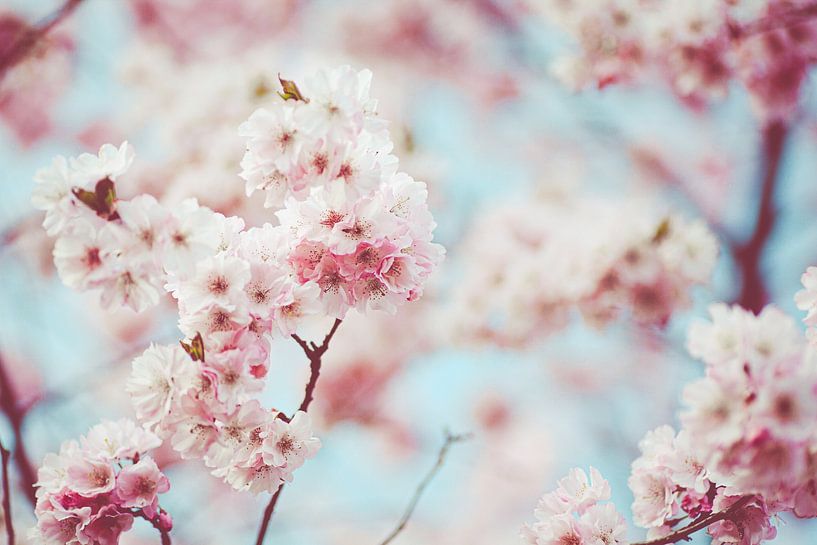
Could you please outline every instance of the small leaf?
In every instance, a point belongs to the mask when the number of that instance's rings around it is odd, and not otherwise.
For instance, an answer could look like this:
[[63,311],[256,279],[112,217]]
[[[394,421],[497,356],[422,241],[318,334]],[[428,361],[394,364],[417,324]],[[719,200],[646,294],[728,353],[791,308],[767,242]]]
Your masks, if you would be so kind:
[[78,188],[73,188],[72,193],[84,204],[96,212],[98,216],[108,221],[118,220],[120,217],[115,208],[116,198],[115,186],[113,181],[106,177],[98,181],[93,192]]
[[83,203],[90,208],[96,211],[96,193],[79,188],[73,188],[72,193]]
[[309,102],[301,93],[297,85],[294,81],[282,79],[279,73],[278,77],[284,92],[278,92],[278,95],[285,100],[294,100],[298,101]]
[[205,362],[205,353],[203,340],[199,331],[189,344],[180,340],[180,344],[185,351],[191,358],[194,361],[198,361]]

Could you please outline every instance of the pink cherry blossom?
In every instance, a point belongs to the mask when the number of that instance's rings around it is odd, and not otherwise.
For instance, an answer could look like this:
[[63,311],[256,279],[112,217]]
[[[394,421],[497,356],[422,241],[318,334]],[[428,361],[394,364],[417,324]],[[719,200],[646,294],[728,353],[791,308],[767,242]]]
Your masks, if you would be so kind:
[[116,494],[122,507],[144,508],[152,505],[157,500],[157,495],[168,491],[170,486],[168,480],[160,470],[152,458],[144,458],[138,462],[122,469],[117,477],[116,486]]

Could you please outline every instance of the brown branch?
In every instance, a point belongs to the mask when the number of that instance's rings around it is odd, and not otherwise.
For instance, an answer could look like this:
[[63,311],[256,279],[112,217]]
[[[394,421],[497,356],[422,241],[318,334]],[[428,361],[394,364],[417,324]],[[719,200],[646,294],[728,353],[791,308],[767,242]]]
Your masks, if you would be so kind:
[[12,68],[24,60],[41,40],[57,25],[71,15],[83,0],[66,0],[59,9],[39,23],[20,32],[16,39],[6,46],[0,56],[0,83]]
[[670,545],[682,541],[688,541],[691,535],[710,526],[715,523],[724,520],[731,519],[735,514],[754,500],[754,496],[744,496],[735,503],[723,511],[708,515],[692,523],[661,538],[643,542],[633,543],[630,545]]
[[16,393],[8,375],[4,360],[0,357],[0,409],[8,419],[14,435],[14,456],[17,468],[20,474],[24,493],[32,505],[36,504],[34,485],[37,480],[36,472],[27,452],[22,432],[23,422],[26,412],[17,399]]
[[445,433],[445,440],[439,452],[436,462],[420,483],[417,488],[402,516],[397,525],[392,531],[379,545],[387,545],[397,537],[404,529],[407,525],[419,501],[425,490],[443,466],[448,452],[451,446],[455,443],[470,439],[470,434],[454,435],[447,431]]
[[[307,343],[296,334],[292,334],[292,338],[296,341],[303,350],[310,362],[310,378],[305,388],[304,397],[297,411],[307,412],[314,397],[314,393],[320,373],[323,354],[327,351],[331,341],[342,321],[341,319],[336,319],[330,330],[325,336],[321,344],[317,345],[313,342]],[[274,494],[264,512],[255,545],[262,545],[271,519],[283,488],[283,483]],[[288,422],[290,418],[279,412],[279,417]]]
[[8,538],[8,545],[15,545],[15,534],[13,524],[11,509],[11,494],[8,473],[8,468],[10,453],[0,441],[0,456],[2,460],[3,501],[2,501],[7,538]]
[[756,313],[760,312],[768,301],[768,289],[761,268],[761,260],[769,239],[776,225],[778,214],[775,198],[779,177],[779,169],[785,145],[788,128],[785,122],[776,119],[763,128],[762,143],[763,172],[759,187],[760,193],[755,226],[750,238],[735,248],[735,260],[742,274],[741,290],[736,301],[741,306]]
[[331,329],[319,346],[312,343],[310,350],[305,352],[310,361],[310,378],[305,388],[304,397],[300,405],[298,410],[306,412],[313,399],[315,390],[321,369],[322,357],[328,348],[331,340],[341,323],[341,319],[336,319]]
[[158,514],[151,518],[146,515],[143,510],[140,509],[132,511],[133,516],[139,517],[147,521],[160,533],[161,545],[172,545],[168,529],[167,529],[160,523]]
[[284,487],[283,482],[274,494],[265,510],[262,521],[256,541],[256,545],[262,545],[271,519],[275,509],[277,502]]

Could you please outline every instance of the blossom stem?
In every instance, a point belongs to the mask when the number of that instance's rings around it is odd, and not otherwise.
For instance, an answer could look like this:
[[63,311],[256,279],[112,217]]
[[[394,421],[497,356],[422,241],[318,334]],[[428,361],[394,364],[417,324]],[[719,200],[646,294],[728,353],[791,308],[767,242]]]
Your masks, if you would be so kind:
[[630,545],[670,545],[682,541],[688,541],[693,534],[708,527],[714,523],[732,518],[735,514],[754,500],[754,496],[749,495],[743,497],[726,509],[722,511],[708,515],[692,523],[661,538],[643,542],[633,543]]
[[158,515],[152,518],[148,517],[140,508],[139,510],[133,511],[133,515],[140,517],[149,522],[160,534],[161,541],[161,545],[172,545],[170,536],[168,531],[159,521]]
[[4,361],[0,355],[0,409],[8,419],[14,435],[14,457],[22,482],[22,487],[26,496],[32,505],[36,505],[36,499],[34,486],[37,480],[35,471],[26,449],[22,431],[23,423],[26,411],[21,407],[7,372]]
[[760,188],[759,202],[754,230],[749,239],[735,248],[735,258],[742,273],[741,290],[736,302],[743,307],[756,313],[760,311],[768,301],[768,289],[761,270],[761,262],[764,251],[778,219],[778,213],[775,201],[776,189],[778,184],[780,165],[785,146],[788,128],[784,121],[777,120],[769,123],[763,128],[762,143],[763,172]]
[[256,541],[256,545],[262,545],[266,534],[267,529],[275,509],[276,504],[285,485],[282,483],[271,499],[264,512],[260,529]]
[[4,519],[8,541],[8,545],[15,545],[15,535],[11,511],[11,496],[8,473],[8,468],[10,453],[0,441],[0,456],[2,460],[3,501]]
[[[299,411],[307,412],[314,397],[314,393],[320,373],[323,354],[327,351],[330,343],[341,323],[341,319],[337,318],[319,346],[312,342],[306,342],[296,334],[291,335],[303,350],[310,363],[310,378],[305,388],[304,397],[299,407]],[[271,519],[283,488],[283,483],[274,494],[264,512],[262,521],[256,541],[256,545],[262,545]],[[288,421],[290,420],[282,414],[281,417]]]
[[447,431],[445,433],[445,440],[438,454],[437,460],[434,465],[419,484],[416,490],[397,525],[390,533],[379,545],[387,545],[395,539],[404,529],[408,523],[419,501],[425,490],[443,466],[450,447],[455,443],[466,440],[470,438],[470,434],[454,435]]
[[37,24],[20,32],[18,36],[0,52],[0,81],[2,81],[6,74],[15,66],[24,60],[40,41],[57,25],[71,15],[76,8],[81,4],[83,0],[66,0],[60,8]]

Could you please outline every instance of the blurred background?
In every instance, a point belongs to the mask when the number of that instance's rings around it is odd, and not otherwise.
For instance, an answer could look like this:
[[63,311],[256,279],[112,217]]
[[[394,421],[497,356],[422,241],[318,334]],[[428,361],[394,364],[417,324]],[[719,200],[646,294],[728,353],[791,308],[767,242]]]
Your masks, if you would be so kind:
[[[32,465],[101,419],[133,415],[123,390],[131,360],[151,342],[172,344],[179,337],[173,300],[142,314],[101,311],[96,296],[71,292],[56,277],[40,214],[29,205],[34,172],[58,154],[71,155],[128,139],[137,149],[137,162],[118,192],[125,197],[148,191],[170,204],[191,196],[225,214],[239,214],[255,225],[274,219],[258,198],[245,198],[239,163],[244,150],[236,126],[275,95],[278,74],[296,80],[322,67],[349,64],[374,71],[373,94],[390,125],[403,170],[428,184],[438,240],[448,248],[448,258],[422,302],[403,307],[397,316],[352,317],[344,323],[327,354],[314,408],[323,450],[301,469],[280,502],[266,542],[325,545],[380,543],[399,519],[417,484],[435,461],[445,429],[474,436],[455,446],[397,544],[517,544],[519,526],[530,518],[536,502],[571,466],[597,466],[612,482],[614,499],[623,513],[632,500],[626,481],[639,439],[656,425],[675,422],[681,388],[704,369],[685,353],[685,328],[713,302],[740,301],[756,309],[771,301],[800,320],[792,299],[806,266],[817,263],[817,156],[813,73],[806,70],[795,107],[786,113],[777,166],[768,189],[768,115],[760,114],[745,86],[733,81],[722,98],[705,102],[684,100],[659,77],[575,90],[554,75],[553,62],[574,45],[568,32],[548,16],[548,3],[508,0],[85,0],[0,81],[0,329],[2,440],[10,448],[23,442]],[[636,323],[626,314],[597,328],[574,309],[519,333],[504,334],[489,314],[480,325],[469,297],[496,299],[491,283],[472,280],[480,267],[511,271],[515,262],[490,250],[504,245],[502,226],[514,215],[532,223],[590,200],[603,203],[611,221],[596,229],[592,214],[565,222],[566,233],[557,221],[547,227],[556,239],[611,236],[603,229],[627,229],[634,201],[647,217],[673,212],[705,220],[718,238],[720,251],[711,283],[693,288],[690,300],[657,324]],[[233,492],[210,476],[199,461],[180,462],[169,449],[159,455],[173,486],[162,502],[175,519],[174,540],[180,544],[250,543],[268,498]],[[289,409],[297,405],[309,367],[296,343],[280,341],[274,349],[264,404]],[[0,52],[27,25],[37,24],[64,4],[54,0],[0,0]],[[778,543],[802,543],[817,527],[793,520],[780,525]],[[20,529],[34,520],[23,492],[13,498]],[[137,526],[122,543],[156,543],[152,528]],[[555,290],[544,276],[532,280],[530,297]],[[757,224],[767,206],[777,212],[764,219],[768,232],[758,237]],[[13,481],[23,487],[26,474],[15,471]]]

